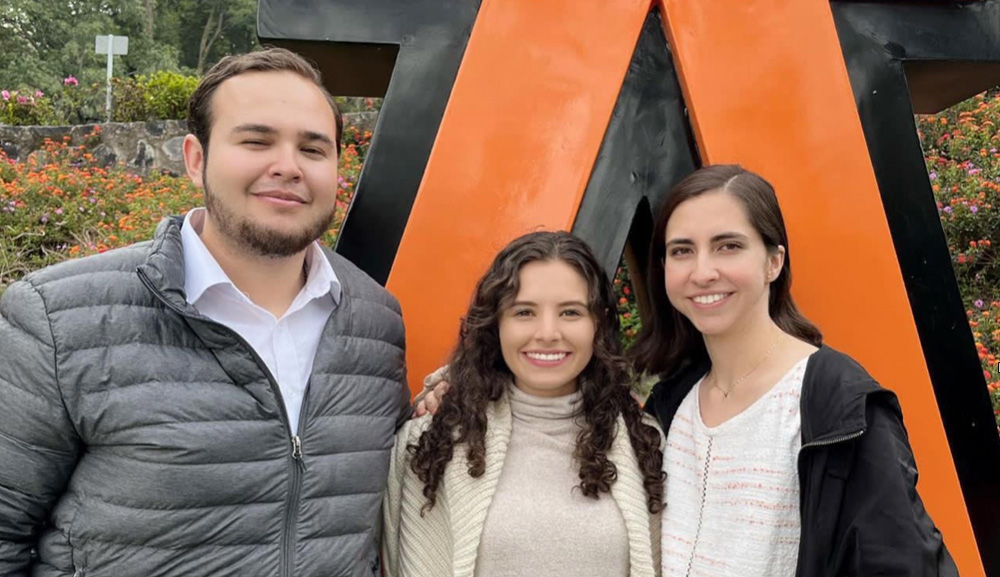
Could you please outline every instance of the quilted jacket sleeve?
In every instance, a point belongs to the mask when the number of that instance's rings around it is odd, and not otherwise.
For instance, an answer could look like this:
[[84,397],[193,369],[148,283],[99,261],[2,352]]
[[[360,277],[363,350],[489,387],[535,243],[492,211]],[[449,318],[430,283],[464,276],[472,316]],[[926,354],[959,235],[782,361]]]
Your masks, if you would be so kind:
[[26,281],[10,285],[0,301],[0,575],[28,575],[32,561],[32,551],[49,513],[63,492],[75,465],[80,448],[80,442],[66,411],[58,380],[55,346],[44,301],[38,290]]

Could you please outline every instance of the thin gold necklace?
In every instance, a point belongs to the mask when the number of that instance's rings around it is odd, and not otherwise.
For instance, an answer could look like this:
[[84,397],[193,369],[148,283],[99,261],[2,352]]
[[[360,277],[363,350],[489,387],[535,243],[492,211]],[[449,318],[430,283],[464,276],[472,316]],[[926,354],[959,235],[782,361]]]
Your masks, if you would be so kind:
[[713,373],[712,376],[712,386],[719,389],[726,400],[731,395],[738,385],[744,381],[766,361],[773,352],[784,333],[780,329],[778,334],[774,341],[768,350],[758,362],[748,371],[742,376],[735,380],[728,390],[722,387],[718,382],[717,376]]

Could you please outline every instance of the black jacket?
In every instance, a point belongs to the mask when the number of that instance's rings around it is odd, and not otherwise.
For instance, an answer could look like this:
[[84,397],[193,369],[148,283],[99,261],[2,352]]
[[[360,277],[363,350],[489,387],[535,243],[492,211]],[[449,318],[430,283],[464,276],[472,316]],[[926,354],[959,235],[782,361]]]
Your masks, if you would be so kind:
[[[802,446],[798,460],[800,491],[801,536],[797,570],[797,577],[854,576],[958,576],[957,569],[916,491],[917,471],[896,395],[882,387],[853,359],[825,345],[808,359],[800,402]],[[656,384],[646,404],[646,411],[656,416],[666,434],[682,400],[708,371],[709,364],[694,364]]]

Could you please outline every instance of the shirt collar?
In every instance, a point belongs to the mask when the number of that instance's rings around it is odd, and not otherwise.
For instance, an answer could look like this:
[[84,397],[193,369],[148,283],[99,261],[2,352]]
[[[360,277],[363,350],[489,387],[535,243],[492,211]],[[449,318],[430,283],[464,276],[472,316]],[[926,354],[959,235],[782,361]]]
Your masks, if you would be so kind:
[[[186,299],[189,304],[195,304],[209,288],[218,285],[229,285],[238,290],[205,245],[199,234],[203,224],[206,209],[202,207],[189,211],[185,217],[181,232],[184,259],[185,289]],[[342,295],[342,285],[318,242],[313,242],[306,251],[307,281],[301,292],[310,300],[330,294],[338,306]]]

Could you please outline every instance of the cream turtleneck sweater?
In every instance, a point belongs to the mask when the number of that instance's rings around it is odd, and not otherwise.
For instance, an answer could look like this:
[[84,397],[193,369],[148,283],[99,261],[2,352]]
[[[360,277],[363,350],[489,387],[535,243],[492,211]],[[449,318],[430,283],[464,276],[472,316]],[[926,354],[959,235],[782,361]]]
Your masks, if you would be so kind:
[[[556,407],[532,407],[511,398],[521,392],[512,390],[487,407],[486,458],[484,475],[474,478],[469,475],[465,449],[457,447],[443,477],[436,506],[424,512],[423,484],[411,470],[407,445],[416,442],[432,421],[429,415],[406,423],[397,434],[384,502],[383,567],[385,577],[484,577],[502,574],[525,575],[601,575],[651,577],[660,575],[660,516],[648,513],[643,479],[621,415],[617,419],[617,430],[607,457],[617,466],[618,476],[610,491],[595,501],[580,495],[575,464],[571,459],[576,430],[571,418],[552,418]],[[572,413],[574,398],[562,398],[567,413]]]
[[557,398],[536,397],[511,386],[510,393],[512,427],[505,460],[493,499],[488,511],[478,552],[475,577],[520,577],[524,575],[572,575],[578,577],[626,577],[629,573],[629,549],[625,523],[618,505],[607,493],[596,500],[583,495],[579,488],[579,470],[573,455],[582,420],[579,414],[582,400],[580,392]]

